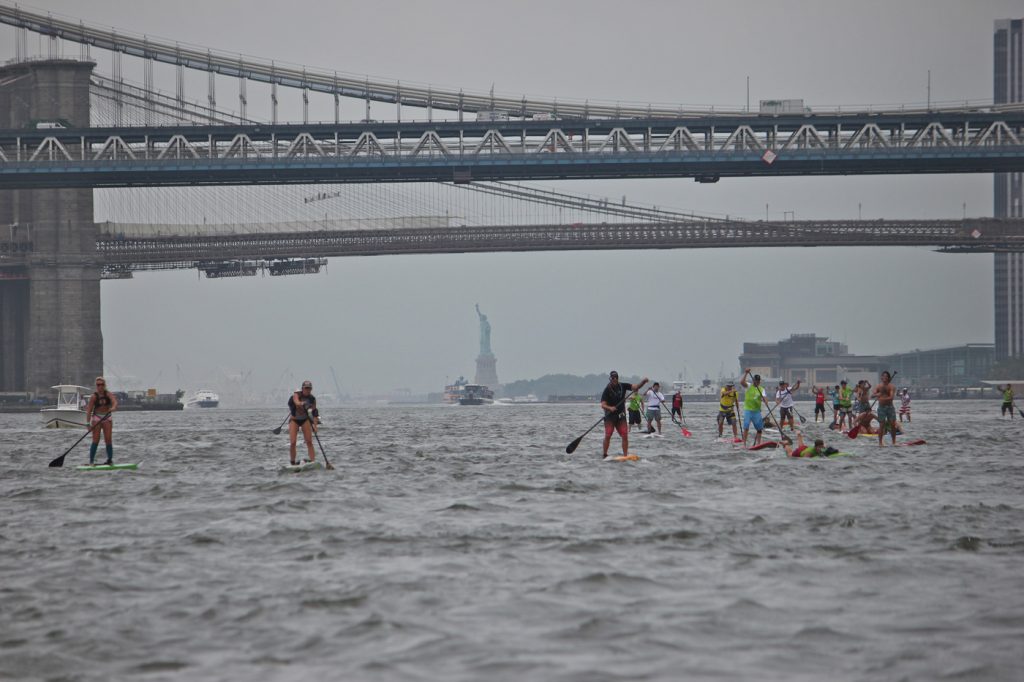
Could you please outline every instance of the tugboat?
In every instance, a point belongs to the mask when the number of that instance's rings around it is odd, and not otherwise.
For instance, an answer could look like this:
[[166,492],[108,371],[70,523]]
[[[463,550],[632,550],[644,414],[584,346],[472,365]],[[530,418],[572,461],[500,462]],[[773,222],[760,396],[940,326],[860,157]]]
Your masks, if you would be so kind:
[[494,393],[487,386],[472,384],[466,384],[463,388],[463,393],[459,400],[459,405],[473,405],[492,404],[494,401]]

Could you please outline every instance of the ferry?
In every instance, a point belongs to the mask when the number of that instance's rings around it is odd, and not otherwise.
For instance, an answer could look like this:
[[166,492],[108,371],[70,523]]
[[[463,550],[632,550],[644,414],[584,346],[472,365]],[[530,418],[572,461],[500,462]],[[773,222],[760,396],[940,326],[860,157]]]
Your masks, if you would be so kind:
[[462,396],[465,388],[468,384],[468,382],[463,376],[459,376],[454,383],[446,385],[445,388],[443,402],[451,405],[458,404]]
[[84,408],[92,389],[86,387],[74,385],[56,385],[51,388],[58,392],[56,406],[41,409],[44,428],[76,428],[81,429],[87,427],[86,412]]
[[184,405],[186,409],[197,408],[216,408],[219,404],[219,395],[210,390],[206,389],[202,389],[197,391],[191,396],[187,400]]
[[459,400],[459,405],[471,405],[494,404],[494,392],[486,386],[473,384],[465,384],[463,388],[463,392]]

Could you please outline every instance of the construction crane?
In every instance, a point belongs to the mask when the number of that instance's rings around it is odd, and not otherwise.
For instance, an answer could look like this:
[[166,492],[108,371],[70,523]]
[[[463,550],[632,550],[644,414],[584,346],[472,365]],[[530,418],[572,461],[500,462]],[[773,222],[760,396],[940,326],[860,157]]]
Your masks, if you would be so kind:
[[339,403],[341,400],[341,391],[339,383],[337,379],[335,371],[332,365],[330,369],[336,392],[335,398]]

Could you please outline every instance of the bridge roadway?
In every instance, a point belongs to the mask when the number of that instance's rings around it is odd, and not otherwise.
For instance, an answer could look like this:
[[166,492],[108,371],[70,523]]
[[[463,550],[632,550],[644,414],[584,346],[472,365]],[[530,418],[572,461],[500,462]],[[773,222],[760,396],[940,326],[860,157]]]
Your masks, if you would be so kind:
[[[918,246],[968,252],[1024,251],[1024,219],[980,219],[960,220],[919,220],[753,222],[730,221],[671,223],[640,223],[414,228],[139,238],[119,238],[116,224],[104,224],[105,233],[97,243],[98,254],[108,273],[138,270],[186,268],[236,261],[329,257],[443,253],[758,247],[829,246]],[[200,226],[182,226],[191,231]]]
[[722,177],[859,174],[1019,172],[1024,169],[1024,110],[996,111],[734,117],[711,116],[678,118],[383,123],[104,127],[71,129],[0,129],[0,189],[59,187],[123,187],[130,186],[363,182],[524,180],[590,178],[688,177],[711,183]]

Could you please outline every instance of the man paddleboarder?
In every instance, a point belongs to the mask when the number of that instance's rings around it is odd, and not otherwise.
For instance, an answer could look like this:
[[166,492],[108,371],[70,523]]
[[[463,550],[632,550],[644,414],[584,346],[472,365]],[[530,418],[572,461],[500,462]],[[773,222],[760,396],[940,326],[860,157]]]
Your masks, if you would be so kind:
[[624,407],[629,392],[638,391],[648,382],[648,377],[643,377],[641,381],[636,385],[620,382],[618,372],[613,370],[609,376],[609,382],[603,392],[600,404],[605,413],[604,418],[605,433],[602,453],[605,460],[608,456],[608,451],[613,431],[619,433],[622,443],[622,451],[623,457],[628,456],[628,429]]
[[761,404],[765,401],[761,386],[761,376],[757,374],[752,375],[752,384],[748,384],[746,379],[750,374],[750,369],[746,368],[740,382],[741,387],[745,388],[743,427],[743,443],[746,448],[749,429],[753,423],[756,433],[753,446],[760,444],[764,427],[764,422],[761,412]]
[[872,395],[877,398],[877,410],[876,417],[880,424],[878,435],[878,441],[880,448],[883,443],[884,435],[888,429],[891,435],[891,443],[895,445],[897,430],[896,424],[897,418],[894,402],[896,394],[896,389],[891,383],[891,375],[889,371],[882,371],[881,376],[881,383],[873,389]]

